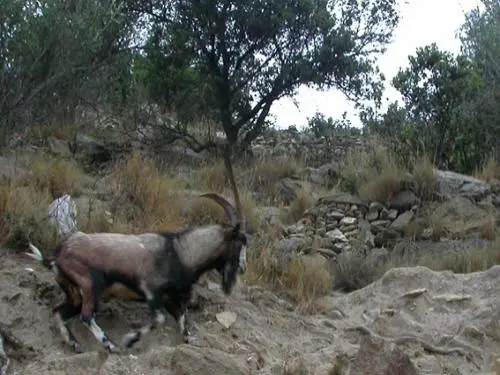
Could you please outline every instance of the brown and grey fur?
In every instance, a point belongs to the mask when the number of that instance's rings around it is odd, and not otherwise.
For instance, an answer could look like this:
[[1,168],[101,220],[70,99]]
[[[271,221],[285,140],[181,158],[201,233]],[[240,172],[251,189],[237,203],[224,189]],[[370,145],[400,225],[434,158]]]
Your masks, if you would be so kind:
[[[161,311],[162,306],[177,320],[182,337],[186,343],[190,334],[187,326],[186,309],[191,293],[192,287],[203,273],[216,268],[222,276],[222,286],[225,293],[229,295],[236,281],[236,272],[245,272],[247,238],[240,230],[240,224],[237,216],[242,212],[237,210],[223,198],[215,194],[205,194],[201,196],[213,199],[223,207],[230,221],[230,225],[210,225],[186,229],[175,233],[147,233],[139,235],[130,235],[111,233],[101,233],[87,234],[78,232],[68,237],[57,247],[55,260],[48,262],[34,245],[30,244],[31,252],[27,254],[34,258],[56,273],[56,280],[66,294],[66,301],[54,309],[55,319],[63,337],[76,351],[81,351],[80,346],[66,324],[67,320],[80,313],[82,321],[99,341],[111,352],[119,350],[95,322],[95,315],[98,310],[99,301],[114,298],[145,301],[149,304],[153,318],[152,322],[138,330],[124,336],[124,346],[129,347],[139,340],[146,333],[165,321],[165,317]],[[230,176],[234,187],[234,177],[230,169]],[[239,208],[239,201],[236,190],[235,197]]]

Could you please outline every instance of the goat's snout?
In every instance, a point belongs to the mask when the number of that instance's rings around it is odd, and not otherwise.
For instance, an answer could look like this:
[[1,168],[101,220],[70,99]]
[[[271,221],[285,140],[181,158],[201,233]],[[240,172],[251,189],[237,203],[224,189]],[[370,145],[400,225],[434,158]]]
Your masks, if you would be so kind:
[[247,264],[247,256],[246,258],[247,246],[245,245],[243,245],[240,251],[239,259],[238,270],[240,274],[244,274],[246,272]]

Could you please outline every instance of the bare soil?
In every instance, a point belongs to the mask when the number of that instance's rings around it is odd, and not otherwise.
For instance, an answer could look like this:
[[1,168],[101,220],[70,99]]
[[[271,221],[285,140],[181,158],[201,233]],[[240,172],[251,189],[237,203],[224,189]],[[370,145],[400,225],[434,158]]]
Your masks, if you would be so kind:
[[[411,360],[419,374],[490,374],[493,355],[500,351],[500,265],[487,271],[464,275],[447,272],[434,272],[422,267],[391,269],[379,281],[350,294],[333,294],[318,301],[317,305],[319,313],[307,316],[298,313],[290,303],[259,287],[250,287],[241,283],[232,296],[225,297],[214,282],[204,281],[197,290],[202,308],[189,312],[196,341],[188,346],[181,343],[174,320],[169,316],[165,325],[148,336],[135,347],[122,353],[109,355],[78,320],[74,319],[71,328],[84,347],[85,353],[76,355],[63,342],[53,323],[51,309],[62,301],[63,295],[53,280],[52,274],[22,255],[5,255],[0,261],[0,329],[11,334],[12,343],[6,338],[5,349],[11,360],[9,374],[35,375],[46,374],[148,374],[198,374],[202,371],[209,375],[224,374],[329,374],[338,356],[347,358],[346,371],[357,360],[362,337],[367,335],[400,348]],[[139,303],[110,302],[103,305],[97,320],[113,341],[119,342],[123,334],[149,318],[146,306]],[[216,314],[223,311],[235,312],[238,318],[230,328],[225,328],[216,320]],[[26,267],[33,268],[34,272],[26,271]]]

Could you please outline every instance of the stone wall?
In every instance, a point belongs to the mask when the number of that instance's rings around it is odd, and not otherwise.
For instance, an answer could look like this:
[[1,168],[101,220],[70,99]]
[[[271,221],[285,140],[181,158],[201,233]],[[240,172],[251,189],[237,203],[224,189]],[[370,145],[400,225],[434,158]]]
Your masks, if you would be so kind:
[[[353,245],[359,245],[369,248],[384,246],[403,236],[406,228],[414,217],[419,203],[418,199],[407,191],[403,191],[387,204],[383,204],[379,202],[368,202],[357,196],[348,194],[338,194],[320,198],[316,206],[306,211],[303,218],[293,225],[285,229],[286,240],[282,241],[281,247],[295,250],[313,247],[325,255],[333,257],[342,252],[351,250]],[[403,195],[406,200],[403,205]]]
[[274,158],[285,158],[287,159],[291,157],[304,158],[310,167],[316,167],[339,159],[346,154],[349,150],[356,151],[366,150],[369,146],[365,136],[354,136],[346,134],[342,135],[332,136],[329,141],[318,139],[306,133],[297,133],[287,130],[277,131],[267,132],[256,139],[252,147],[252,150],[255,156],[263,158],[273,157]]

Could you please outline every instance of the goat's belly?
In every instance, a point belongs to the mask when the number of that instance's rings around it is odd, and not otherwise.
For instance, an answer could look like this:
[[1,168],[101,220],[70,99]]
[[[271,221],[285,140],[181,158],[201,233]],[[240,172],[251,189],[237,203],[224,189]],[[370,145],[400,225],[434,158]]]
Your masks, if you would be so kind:
[[104,290],[101,297],[104,302],[106,302],[112,299],[127,301],[145,301],[143,294],[139,294],[128,288],[124,285],[119,283],[114,283],[109,287]]

